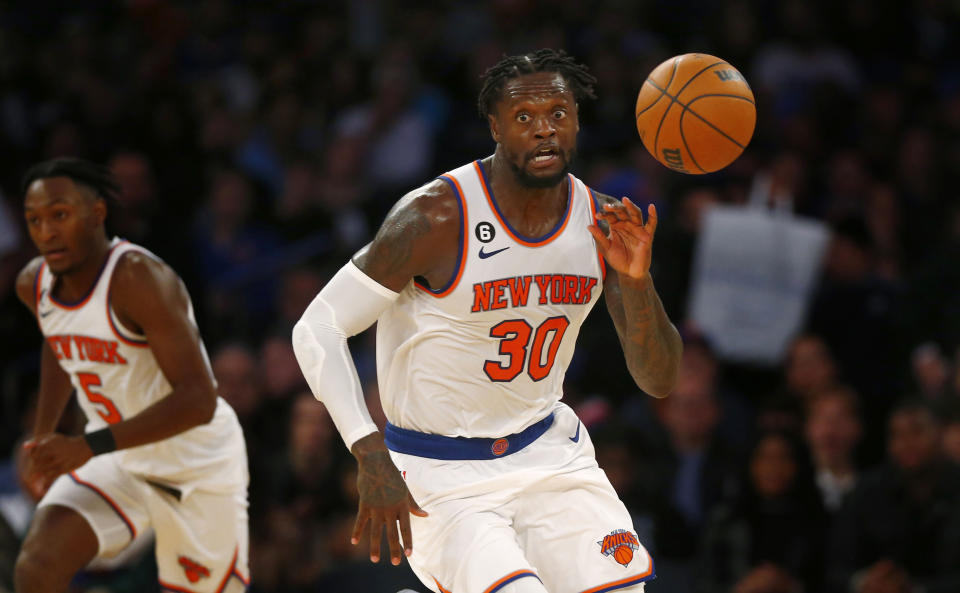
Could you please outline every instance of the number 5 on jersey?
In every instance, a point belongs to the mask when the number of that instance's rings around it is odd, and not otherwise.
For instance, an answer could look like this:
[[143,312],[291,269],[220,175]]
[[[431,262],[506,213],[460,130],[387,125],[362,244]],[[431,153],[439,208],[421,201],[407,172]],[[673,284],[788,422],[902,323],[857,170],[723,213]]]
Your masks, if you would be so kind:
[[[540,381],[548,376],[555,360],[556,355],[569,322],[565,315],[547,318],[535,331],[527,321],[522,319],[507,320],[499,323],[490,329],[490,336],[501,339],[499,354],[510,357],[506,364],[496,361],[486,360],[482,369],[493,382],[508,382],[514,380],[526,365],[528,375],[535,381]],[[546,358],[544,360],[543,351],[548,335],[552,337],[548,346]],[[529,348],[529,363],[527,354]]]
[[101,386],[101,381],[99,375],[92,373],[77,373],[77,377],[84,392],[88,400],[92,403],[103,408],[98,407],[96,411],[108,424],[116,424],[123,420],[121,415],[112,401],[101,393],[92,390],[91,388]]

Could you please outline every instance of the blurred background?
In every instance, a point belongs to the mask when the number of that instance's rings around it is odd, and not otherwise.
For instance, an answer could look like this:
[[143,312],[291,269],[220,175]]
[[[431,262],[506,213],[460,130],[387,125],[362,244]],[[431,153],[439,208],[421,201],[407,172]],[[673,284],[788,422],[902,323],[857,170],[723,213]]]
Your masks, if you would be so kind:
[[[960,3],[937,0],[881,3],[864,0],[554,0],[282,2],[149,0],[0,2],[0,330],[0,532],[0,591],[9,590],[11,564],[35,503],[18,487],[17,446],[28,434],[38,378],[40,334],[12,288],[16,272],[36,254],[22,225],[20,177],[31,163],[67,154],[108,164],[120,182],[122,207],[108,221],[113,233],[148,247],[172,265],[188,284],[223,397],[233,405],[246,431],[251,471],[251,566],[254,592],[425,591],[406,567],[374,566],[348,542],[355,510],[355,466],[323,407],[310,396],[288,340],[293,324],[327,279],[375,232],[389,207],[405,192],[462,163],[491,154],[495,146],[475,106],[482,72],[503,56],[544,47],[565,49],[596,75],[598,100],[580,105],[581,135],[574,173],[598,191],[657,205],[660,216],[652,273],[665,307],[686,341],[679,384],[669,399],[653,400],[632,385],[604,306],[587,319],[567,380],[565,400],[578,411],[596,441],[598,458],[630,509],[659,572],[648,591],[740,593],[960,591],[960,59]],[[714,210],[768,211],[813,224],[825,232],[807,286],[793,288],[798,321],[776,329],[783,345],[762,356],[731,355],[716,328],[708,330],[691,305],[694,288],[706,281],[701,240]],[[744,73],[756,96],[758,123],[752,143],[734,164],[715,174],[691,177],[667,170],[646,152],[633,125],[634,102],[647,73],[670,56],[695,51],[720,56]],[[113,565],[95,567],[77,578],[74,591],[153,591],[158,587],[150,547]],[[371,330],[350,340],[374,417],[381,425]],[[77,409],[70,409],[61,429],[81,430]],[[738,315],[752,320],[749,298]]]

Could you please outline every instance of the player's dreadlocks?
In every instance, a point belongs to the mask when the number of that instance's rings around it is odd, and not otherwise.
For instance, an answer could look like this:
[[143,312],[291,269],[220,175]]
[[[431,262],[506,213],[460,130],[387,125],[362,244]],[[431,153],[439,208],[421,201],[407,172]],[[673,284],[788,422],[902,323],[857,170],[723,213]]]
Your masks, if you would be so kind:
[[571,86],[577,103],[586,98],[596,99],[593,86],[597,79],[590,74],[586,66],[578,63],[563,50],[540,49],[524,55],[506,56],[482,75],[483,85],[478,98],[478,106],[481,116],[485,117],[492,113],[495,102],[499,99],[504,86],[507,81],[522,75],[540,72],[555,72],[561,74]]
[[36,180],[57,177],[67,177],[71,179],[77,184],[88,188],[106,201],[109,211],[114,210],[119,204],[118,198],[120,190],[110,171],[105,167],[79,158],[59,157],[33,165],[24,175],[21,186],[21,194],[25,195],[31,184]]

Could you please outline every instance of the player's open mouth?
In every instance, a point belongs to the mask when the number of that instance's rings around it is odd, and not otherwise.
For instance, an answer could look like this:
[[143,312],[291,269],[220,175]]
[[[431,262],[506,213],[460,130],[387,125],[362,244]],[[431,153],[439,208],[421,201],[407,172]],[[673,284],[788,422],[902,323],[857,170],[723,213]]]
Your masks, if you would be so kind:
[[542,149],[535,152],[531,160],[534,165],[542,166],[549,165],[559,158],[559,153],[556,149],[550,148]]

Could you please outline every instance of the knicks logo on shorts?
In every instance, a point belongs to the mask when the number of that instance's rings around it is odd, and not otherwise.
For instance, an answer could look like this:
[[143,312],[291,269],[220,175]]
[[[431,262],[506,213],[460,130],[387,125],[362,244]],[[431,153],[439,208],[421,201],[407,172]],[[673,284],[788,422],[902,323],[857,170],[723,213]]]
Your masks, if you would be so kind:
[[499,438],[492,444],[491,449],[493,455],[497,456],[501,456],[506,452],[509,447],[509,441],[504,438]]
[[631,532],[621,529],[617,529],[604,537],[603,540],[597,542],[601,547],[601,553],[605,556],[611,556],[619,563],[625,567],[631,562],[634,556],[634,551],[639,549],[639,542],[636,536]]
[[178,562],[183,568],[187,578],[190,583],[195,583],[202,578],[206,578],[210,576],[208,568],[182,555],[178,557]]

